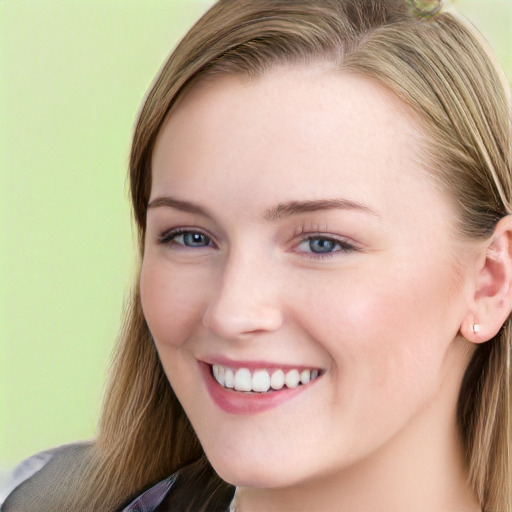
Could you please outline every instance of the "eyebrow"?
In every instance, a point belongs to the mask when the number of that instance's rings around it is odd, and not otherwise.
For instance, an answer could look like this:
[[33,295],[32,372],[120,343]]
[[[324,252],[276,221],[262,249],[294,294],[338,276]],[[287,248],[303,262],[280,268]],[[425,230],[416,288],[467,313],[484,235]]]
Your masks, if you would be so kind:
[[161,196],[163,197],[158,197],[151,201],[148,205],[148,209],[162,207],[167,207],[172,208],[183,211],[188,213],[197,214],[208,217],[211,217],[210,213],[207,210],[196,204],[188,201],[181,200],[168,196]]
[[266,210],[264,218],[270,220],[275,220],[303,213],[332,209],[353,210],[359,211],[379,217],[378,213],[365,205],[351,200],[343,199],[323,199],[325,200],[292,201],[284,203],[279,203],[276,207]]
[[[361,203],[346,199],[324,199],[322,200],[292,201],[281,203],[274,207],[267,209],[264,215],[264,219],[272,221],[303,213],[313,212],[332,209],[354,210],[369,214],[374,216],[379,217],[378,213],[367,206]],[[212,218],[208,210],[192,202],[178,199],[170,196],[163,196],[153,199],[148,205],[148,209],[163,207],[169,207],[189,213],[196,214]]]

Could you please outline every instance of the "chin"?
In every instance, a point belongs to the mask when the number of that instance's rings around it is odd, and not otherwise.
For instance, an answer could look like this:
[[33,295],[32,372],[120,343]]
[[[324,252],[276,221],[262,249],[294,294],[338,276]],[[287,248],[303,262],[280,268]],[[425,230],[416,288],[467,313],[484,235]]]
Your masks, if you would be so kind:
[[240,457],[237,461],[229,460],[219,460],[219,457],[208,458],[212,466],[220,477],[225,481],[237,487],[272,488],[287,487],[302,480],[299,475],[291,474],[289,464],[282,468],[274,462],[269,461],[258,461],[258,463],[244,457]]
[[223,460],[219,461],[217,457],[209,460],[215,470],[220,477],[227,482],[235,486],[254,487],[269,487],[273,480],[272,471],[268,471],[269,468],[259,467],[261,464],[254,464],[248,459],[242,458],[237,461],[229,461]]

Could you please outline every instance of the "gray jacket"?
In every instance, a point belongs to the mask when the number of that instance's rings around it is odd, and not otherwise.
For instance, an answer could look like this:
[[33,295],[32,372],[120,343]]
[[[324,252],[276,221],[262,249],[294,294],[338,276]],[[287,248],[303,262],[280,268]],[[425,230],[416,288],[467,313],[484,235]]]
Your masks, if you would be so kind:
[[[37,454],[22,462],[14,471],[6,488],[0,491],[0,512],[69,512],[64,509],[61,501],[67,489],[74,489],[73,482],[79,477],[81,464],[90,457],[91,443],[81,443],[63,446]],[[225,512],[229,511],[234,494],[234,487],[220,481],[204,458],[192,463],[135,496],[127,497],[126,502],[116,510],[124,512],[195,512],[199,510]]]

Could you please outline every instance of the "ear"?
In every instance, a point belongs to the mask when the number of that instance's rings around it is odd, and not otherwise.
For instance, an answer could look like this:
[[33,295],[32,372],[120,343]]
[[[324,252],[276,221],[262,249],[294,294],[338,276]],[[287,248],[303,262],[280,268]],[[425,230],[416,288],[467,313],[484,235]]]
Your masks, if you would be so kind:
[[500,220],[496,225],[492,238],[483,246],[482,256],[479,260],[476,277],[473,301],[472,306],[461,326],[461,334],[469,341],[475,343],[482,343],[491,339],[496,335],[511,313],[512,301],[512,216],[508,215]]

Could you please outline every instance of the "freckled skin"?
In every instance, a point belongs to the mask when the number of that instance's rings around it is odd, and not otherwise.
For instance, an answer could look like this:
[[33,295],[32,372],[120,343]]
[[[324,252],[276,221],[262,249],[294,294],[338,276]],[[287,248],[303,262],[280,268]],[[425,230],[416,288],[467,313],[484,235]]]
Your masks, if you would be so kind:
[[[208,216],[166,207],[149,209],[141,282],[142,305],[167,376],[192,423],[213,466],[223,478],[244,488],[246,499],[292,507],[293,499],[308,500],[344,490],[344,495],[324,509],[342,510],[341,504],[387,508],[378,488],[369,493],[369,482],[377,482],[383,488],[399,480],[429,507],[433,488],[439,497],[464,495],[465,485],[455,423],[457,393],[470,351],[457,333],[467,311],[466,282],[470,277],[470,257],[454,269],[462,243],[456,240],[449,203],[433,188],[414,157],[422,136],[416,117],[387,90],[362,78],[317,67],[278,69],[255,81],[224,77],[196,86],[182,98],[160,133],[154,153],[151,199],[168,195],[202,206]],[[196,361],[218,355],[236,360],[258,360],[324,369],[324,375],[306,392],[279,407],[254,415],[230,415],[212,403]],[[264,213],[281,202],[342,198],[366,205],[373,213],[357,209],[332,209],[302,213],[269,220]],[[159,245],[161,233],[176,227],[204,234],[205,245],[185,245],[183,235]],[[336,240],[332,252],[322,255],[312,252],[319,244],[304,238],[310,234]]]

